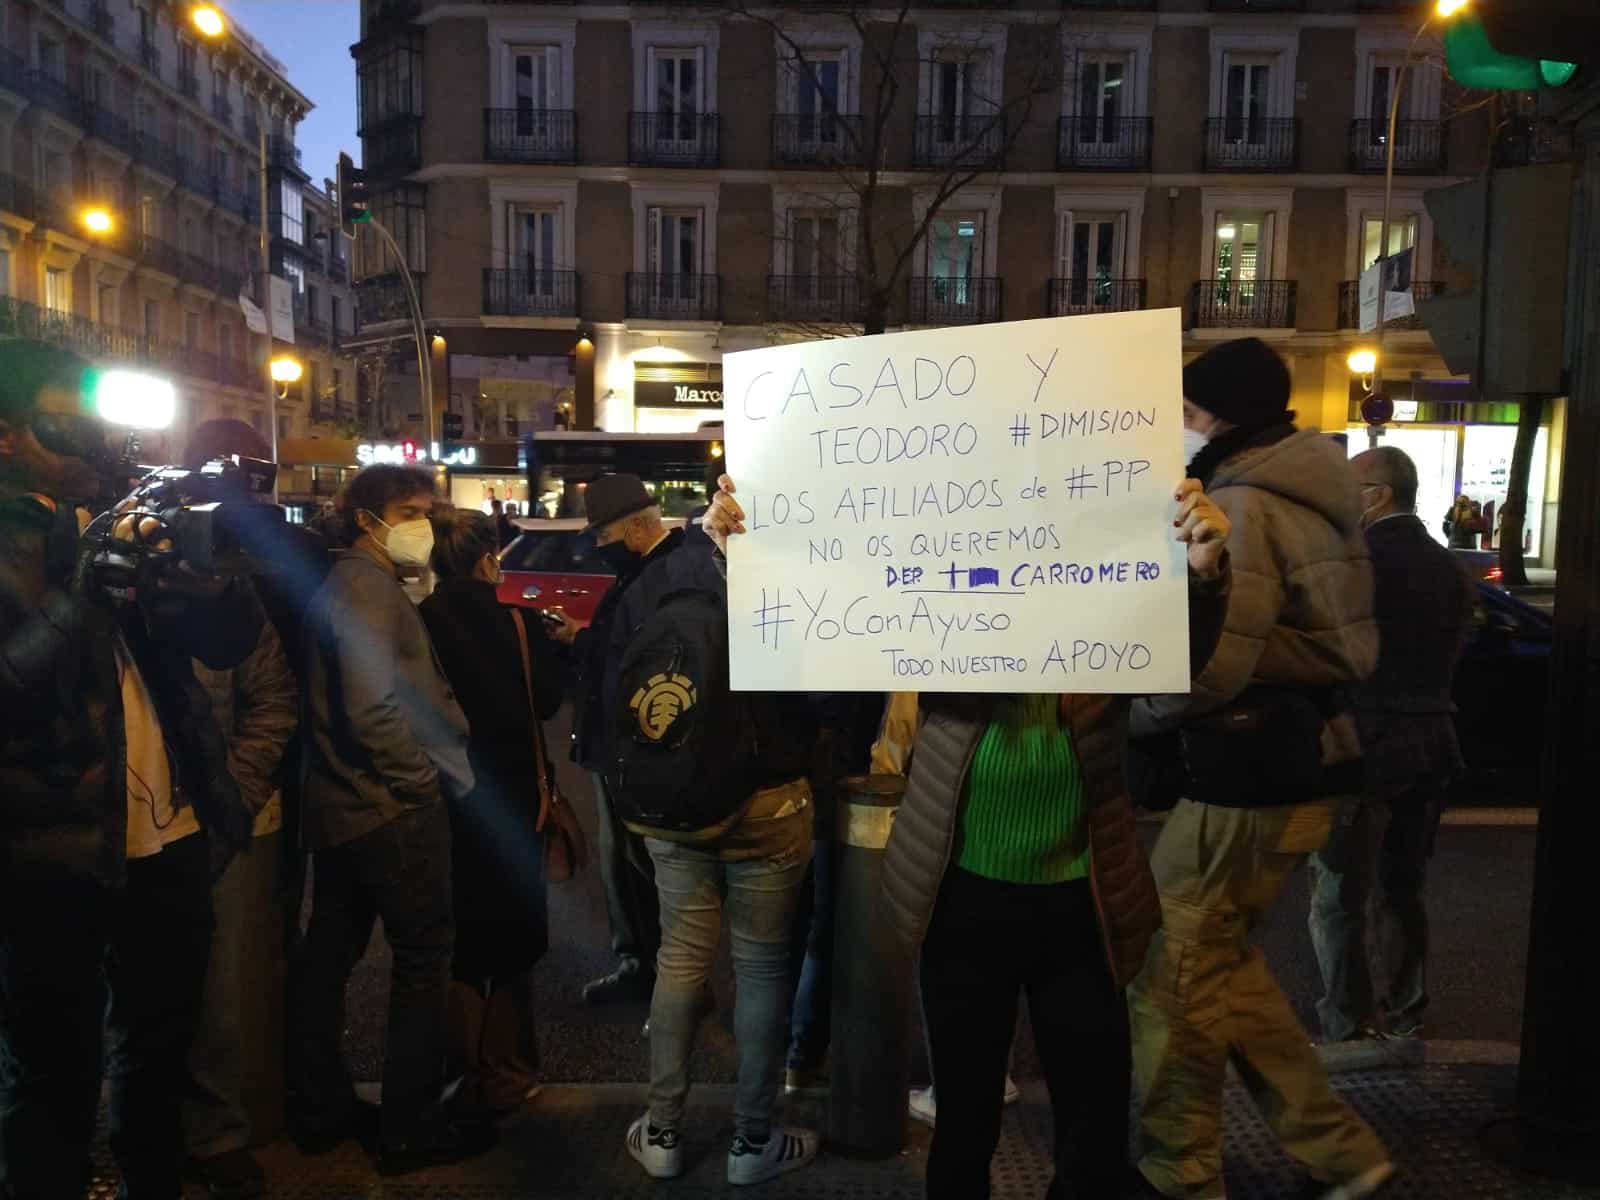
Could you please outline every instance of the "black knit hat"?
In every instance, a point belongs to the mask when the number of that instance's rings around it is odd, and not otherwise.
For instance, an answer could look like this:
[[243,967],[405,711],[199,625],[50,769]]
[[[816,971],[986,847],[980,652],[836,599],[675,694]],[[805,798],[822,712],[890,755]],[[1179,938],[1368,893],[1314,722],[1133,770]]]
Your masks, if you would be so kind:
[[633,474],[609,474],[594,480],[588,484],[585,493],[586,512],[588,516],[588,529],[594,530],[650,507],[657,503],[648,493],[640,479]]
[[1247,337],[1218,344],[1183,368],[1183,394],[1190,403],[1223,420],[1240,427],[1264,426],[1293,418],[1288,409],[1291,389],[1291,374],[1279,354],[1258,338]]

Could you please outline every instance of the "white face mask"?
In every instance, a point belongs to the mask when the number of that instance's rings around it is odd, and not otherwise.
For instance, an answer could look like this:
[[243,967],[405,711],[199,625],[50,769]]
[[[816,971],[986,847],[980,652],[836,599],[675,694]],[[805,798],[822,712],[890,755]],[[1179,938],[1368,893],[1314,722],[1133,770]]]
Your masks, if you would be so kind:
[[1203,433],[1186,427],[1183,431],[1183,452],[1185,456],[1185,463],[1191,463],[1200,452],[1208,444],[1209,438]]
[[434,535],[431,523],[427,518],[420,518],[391,526],[373,513],[375,519],[390,532],[385,548],[391,560],[398,565],[426,566],[429,562],[434,544]]

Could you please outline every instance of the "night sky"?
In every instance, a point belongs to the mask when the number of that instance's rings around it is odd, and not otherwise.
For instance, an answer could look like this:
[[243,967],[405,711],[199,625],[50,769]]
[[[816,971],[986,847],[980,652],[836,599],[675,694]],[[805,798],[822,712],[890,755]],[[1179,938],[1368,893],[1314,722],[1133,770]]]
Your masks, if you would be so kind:
[[288,68],[289,81],[317,107],[299,127],[298,140],[305,168],[319,187],[325,178],[334,176],[338,152],[344,150],[360,163],[360,146],[356,133],[357,121],[355,67],[348,48],[359,39],[359,6],[357,0],[228,0],[221,6]]

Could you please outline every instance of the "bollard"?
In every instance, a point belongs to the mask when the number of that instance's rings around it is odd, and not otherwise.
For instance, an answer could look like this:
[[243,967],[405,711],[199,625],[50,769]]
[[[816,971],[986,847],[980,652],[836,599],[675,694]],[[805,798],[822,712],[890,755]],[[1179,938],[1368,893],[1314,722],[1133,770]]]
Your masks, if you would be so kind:
[[848,777],[840,782],[837,821],[838,852],[833,965],[830,1079],[827,1136],[829,1149],[872,1159],[897,1155],[905,1146],[912,1029],[910,1019],[915,974],[912,953],[890,931],[881,896],[884,851],[907,783],[901,776],[872,775]]

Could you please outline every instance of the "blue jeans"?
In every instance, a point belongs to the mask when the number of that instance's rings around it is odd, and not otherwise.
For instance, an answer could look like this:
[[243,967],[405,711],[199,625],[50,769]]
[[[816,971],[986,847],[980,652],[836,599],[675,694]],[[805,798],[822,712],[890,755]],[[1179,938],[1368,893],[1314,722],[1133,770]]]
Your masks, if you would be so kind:
[[831,836],[815,838],[809,874],[809,907],[803,891],[801,910],[794,934],[800,954],[791,956],[791,964],[798,958],[800,963],[791,1020],[791,1039],[787,1055],[787,1067],[799,1069],[816,1069],[822,1064],[831,1042],[832,969],[838,842]]
[[[688,1069],[702,1007],[702,995],[719,947],[723,912],[726,907],[737,987],[733,1027],[739,1060],[735,1107],[735,1132],[760,1140],[769,1133],[783,1059],[783,1041],[790,997],[788,952],[792,919],[811,853],[811,810],[808,806],[791,815],[769,819],[749,814],[717,841],[694,845],[647,837],[646,844],[655,864],[662,933],[650,1019],[651,1082],[649,1092],[650,1121],[659,1127],[680,1127],[690,1083]],[[759,839],[762,854],[747,858],[735,846]]]

